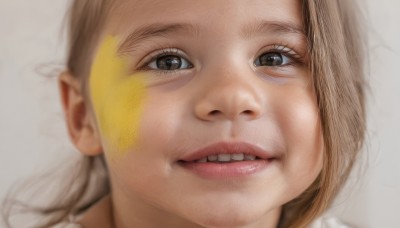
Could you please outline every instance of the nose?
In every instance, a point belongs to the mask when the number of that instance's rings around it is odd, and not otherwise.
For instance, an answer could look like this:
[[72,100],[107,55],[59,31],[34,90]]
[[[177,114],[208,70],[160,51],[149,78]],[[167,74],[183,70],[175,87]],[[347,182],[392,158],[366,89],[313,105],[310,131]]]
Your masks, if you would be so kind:
[[203,89],[199,99],[195,106],[195,111],[197,118],[205,121],[228,120],[233,121],[238,119],[251,120],[259,118],[263,112],[262,97],[259,90],[254,83],[236,78],[234,75],[230,77],[222,77],[222,79],[215,79],[211,85],[209,84]]

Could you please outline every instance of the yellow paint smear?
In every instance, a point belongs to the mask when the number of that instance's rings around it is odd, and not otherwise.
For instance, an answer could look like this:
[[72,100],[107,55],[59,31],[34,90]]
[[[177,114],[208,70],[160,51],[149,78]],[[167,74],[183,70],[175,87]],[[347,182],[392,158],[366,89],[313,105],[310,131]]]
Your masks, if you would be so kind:
[[138,135],[138,131],[146,93],[144,76],[141,74],[128,75],[128,60],[118,56],[117,52],[118,48],[118,41],[116,37],[109,36],[104,39],[99,48],[93,63],[90,76],[90,88],[92,100],[100,130],[109,143],[116,148],[117,153],[125,154],[129,148],[135,145]]

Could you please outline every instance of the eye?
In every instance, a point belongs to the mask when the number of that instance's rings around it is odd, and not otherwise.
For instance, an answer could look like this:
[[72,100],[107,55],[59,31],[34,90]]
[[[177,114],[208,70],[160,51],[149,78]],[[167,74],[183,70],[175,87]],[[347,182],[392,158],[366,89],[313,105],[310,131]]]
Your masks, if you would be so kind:
[[182,57],[175,55],[163,55],[158,57],[157,57],[153,60],[147,65],[150,69],[156,70],[171,71],[183,69],[188,69],[193,67],[191,63]]
[[277,52],[269,52],[263,54],[256,59],[255,64],[257,66],[272,66],[270,67],[278,66],[282,66],[287,65],[291,63],[291,61],[290,57],[289,57]]

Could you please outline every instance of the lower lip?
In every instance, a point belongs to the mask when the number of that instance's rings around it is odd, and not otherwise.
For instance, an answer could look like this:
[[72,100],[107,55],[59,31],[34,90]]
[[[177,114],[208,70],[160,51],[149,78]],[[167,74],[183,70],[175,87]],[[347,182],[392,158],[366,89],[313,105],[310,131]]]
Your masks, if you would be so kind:
[[259,160],[246,161],[223,163],[217,163],[209,162],[205,163],[193,162],[179,162],[180,165],[185,169],[195,174],[207,179],[221,179],[246,177],[260,172],[270,166],[274,159],[268,160],[261,159]]

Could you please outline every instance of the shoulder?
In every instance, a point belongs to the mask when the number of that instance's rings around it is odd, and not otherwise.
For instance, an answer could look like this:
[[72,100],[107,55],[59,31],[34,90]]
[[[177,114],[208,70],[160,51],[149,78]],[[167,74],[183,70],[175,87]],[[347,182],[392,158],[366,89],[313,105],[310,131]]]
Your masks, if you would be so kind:
[[111,200],[109,196],[106,196],[83,213],[76,216],[70,215],[67,221],[60,223],[55,226],[52,226],[52,228],[107,228],[112,227],[111,222]]
[[53,228],[82,228],[84,227],[77,222],[76,221],[75,217],[70,216],[69,220],[65,222],[60,223],[57,225],[51,227]]
[[322,217],[313,222],[309,228],[352,228],[352,227],[342,222],[338,219],[333,217]]

